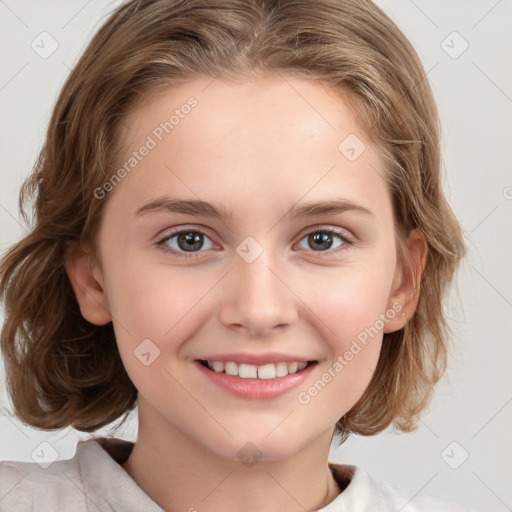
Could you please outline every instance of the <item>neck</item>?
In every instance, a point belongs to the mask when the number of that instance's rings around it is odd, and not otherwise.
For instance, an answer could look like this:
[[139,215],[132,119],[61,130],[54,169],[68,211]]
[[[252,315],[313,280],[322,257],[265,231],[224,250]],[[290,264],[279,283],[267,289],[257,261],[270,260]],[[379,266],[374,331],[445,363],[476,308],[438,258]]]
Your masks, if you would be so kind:
[[[128,460],[123,464],[123,468],[155,503],[168,512],[175,512],[183,510],[194,512],[233,512],[241,510],[248,512],[299,512],[321,509],[337,497],[341,491],[328,466],[328,457],[332,432],[327,432],[288,458],[276,460],[255,459],[243,463],[220,456],[167,423],[155,424],[154,418],[147,422],[143,422],[139,404],[139,430],[136,443]],[[247,447],[249,455],[252,448]]]

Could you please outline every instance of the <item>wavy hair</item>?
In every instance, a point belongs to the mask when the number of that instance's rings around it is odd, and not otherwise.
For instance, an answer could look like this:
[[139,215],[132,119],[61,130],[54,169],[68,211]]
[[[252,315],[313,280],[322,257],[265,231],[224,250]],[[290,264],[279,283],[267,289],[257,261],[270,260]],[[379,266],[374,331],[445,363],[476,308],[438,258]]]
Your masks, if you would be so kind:
[[335,91],[349,97],[369,138],[377,144],[385,163],[386,179],[392,192],[399,261],[406,261],[405,236],[413,229],[421,230],[429,248],[416,312],[404,329],[384,335],[379,362],[369,385],[358,403],[337,422],[335,431],[343,441],[352,433],[370,436],[393,424],[403,432],[415,429],[418,414],[429,404],[433,387],[445,371],[450,330],[443,309],[443,297],[465,250],[461,229],[443,193],[441,180],[440,125],[435,100],[421,61],[407,38],[381,9],[368,0],[131,0],[116,8],[97,31],[66,80],[54,107],[41,152],[20,192],[19,210],[27,223],[26,203],[31,202],[34,213],[29,233],[5,253],[0,264],[0,296],[5,305],[5,320],[1,333],[1,348],[5,363],[8,390],[16,415],[25,423],[41,429],[56,429],[70,426],[89,433],[129,413],[137,404],[137,391],[123,367],[111,323],[99,327],[88,322],[82,316],[64,266],[65,248],[76,242],[96,256],[98,228],[106,201],[95,198],[94,190],[112,176],[121,153],[122,123],[128,113],[150,94],[200,76],[238,80],[269,74],[290,73],[329,85]]

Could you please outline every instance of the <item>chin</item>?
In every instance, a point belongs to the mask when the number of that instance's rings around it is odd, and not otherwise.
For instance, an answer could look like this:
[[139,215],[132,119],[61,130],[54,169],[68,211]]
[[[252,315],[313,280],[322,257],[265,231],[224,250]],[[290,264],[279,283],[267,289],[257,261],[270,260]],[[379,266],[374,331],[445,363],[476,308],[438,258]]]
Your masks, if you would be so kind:
[[221,455],[235,461],[239,461],[245,464],[249,467],[253,464],[260,461],[282,461],[292,457],[303,448],[306,443],[306,439],[294,439],[284,430],[280,436],[276,431],[269,435],[270,429],[264,433],[260,432],[258,435],[250,434],[235,437],[235,439],[230,441],[231,451],[225,450],[224,452],[229,451],[229,456],[225,453]]

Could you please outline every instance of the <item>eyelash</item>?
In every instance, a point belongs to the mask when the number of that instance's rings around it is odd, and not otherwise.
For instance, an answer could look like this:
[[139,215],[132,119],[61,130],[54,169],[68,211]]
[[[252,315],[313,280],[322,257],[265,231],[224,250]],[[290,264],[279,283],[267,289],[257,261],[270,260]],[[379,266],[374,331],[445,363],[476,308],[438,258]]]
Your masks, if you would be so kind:
[[[204,252],[200,250],[199,251],[187,253],[170,248],[164,244],[176,236],[176,235],[192,233],[204,235],[207,238],[209,238],[206,233],[198,229],[180,229],[167,234],[156,241],[156,245],[166,254],[170,253],[181,257],[190,258],[199,257],[199,253]],[[320,233],[325,234],[336,235],[343,241],[343,245],[339,248],[333,250],[321,251],[311,251],[321,254],[328,254],[328,255],[342,251],[351,246],[354,245],[354,241],[350,239],[347,235],[335,229],[328,227],[324,228],[320,227],[308,232],[303,235],[299,242],[310,235]]]

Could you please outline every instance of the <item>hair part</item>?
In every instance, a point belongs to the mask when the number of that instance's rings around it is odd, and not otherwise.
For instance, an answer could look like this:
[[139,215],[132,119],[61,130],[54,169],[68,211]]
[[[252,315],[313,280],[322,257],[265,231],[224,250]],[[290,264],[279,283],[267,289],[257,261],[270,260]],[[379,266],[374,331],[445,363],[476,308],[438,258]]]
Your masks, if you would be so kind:
[[98,327],[84,320],[64,267],[65,250],[70,244],[78,243],[99,260],[97,237],[106,200],[95,199],[93,191],[112,176],[123,153],[122,136],[127,114],[156,92],[203,76],[241,81],[271,74],[293,74],[328,85],[333,91],[352,98],[357,118],[382,155],[393,202],[399,261],[408,266],[405,235],[418,228],[427,240],[428,252],[417,311],[404,329],[384,335],[380,358],[371,382],[358,403],[335,424],[342,442],[352,433],[371,436],[393,423],[403,432],[414,429],[418,415],[430,401],[433,387],[445,370],[449,330],[444,316],[442,300],[465,249],[460,227],[443,194],[441,180],[440,125],[434,97],[419,58],[411,44],[386,14],[369,0],[293,0],[276,2],[268,0],[132,0],[115,9],[93,38],[71,72],[55,104],[41,152],[20,193],[19,210],[27,222],[25,204],[32,199],[35,216],[31,232],[6,252],[0,264],[0,292],[5,305],[5,320],[1,334],[1,347],[5,361],[8,389],[17,416],[26,423],[45,430],[70,426],[89,433],[125,415],[124,420],[137,403],[137,390],[126,373],[117,348],[112,323]]

